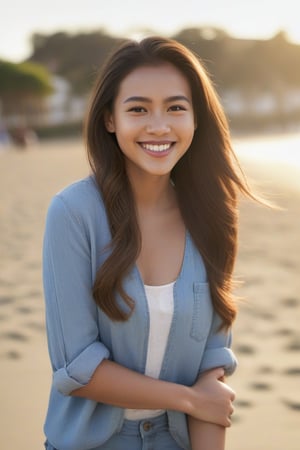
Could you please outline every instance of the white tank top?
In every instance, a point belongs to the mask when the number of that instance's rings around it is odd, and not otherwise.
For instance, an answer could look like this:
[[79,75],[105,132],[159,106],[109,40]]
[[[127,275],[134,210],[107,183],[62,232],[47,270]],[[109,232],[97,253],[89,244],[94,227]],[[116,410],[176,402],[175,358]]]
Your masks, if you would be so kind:
[[[167,344],[173,313],[174,306],[173,297],[173,289],[175,282],[173,282],[168,284],[159,286],[151,286],[145,285],[145,291],[148,304],[149,316],[150,322],[145,375],[158,379],[160,372]],[[154,417],[162,414],[165,410],[153,410],[131,409],[125,409],[125,418],[131,420],[137,420]]]

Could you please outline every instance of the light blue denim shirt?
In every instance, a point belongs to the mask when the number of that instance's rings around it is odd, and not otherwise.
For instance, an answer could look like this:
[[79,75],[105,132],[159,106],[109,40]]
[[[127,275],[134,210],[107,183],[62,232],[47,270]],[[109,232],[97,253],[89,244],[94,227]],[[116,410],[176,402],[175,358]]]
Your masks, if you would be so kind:
[[[43,274],[46,309],[46,320],[49,352],[53,371],[53,379],[45,425],[45,433],[50,442],[60,450],[84,450],[99,446],[122,428],[124,409],[68,395],[75,389],[88,383],[94,371],[101,361],[108,358],[137,372],[144,373],[146,361],[149,326],[149,316],[144,286],[136,265],[131,270],[124,281],[125,290],[135,301],[135,309],[129,320],[121,323],[110,320],[95,304],[91,291],[98,269],[108,255],[107,245],[111,239],[106,213],[100,194],[93,177],[87,177],[64,189],[53,198],[48,210],[44,239],[43,258]],[[231,332],[219,332],[220,319],[213,310],[203,261],[187,231],[184,257],[180,273],[174,287],[174,312],[164,358],[159,379],[191,386],[202,371],[223,365],[228,375],[236,368],[236,360],[230,348]],[[190,449],[186,418],[182,412],[167,411],[171,435],[183,449]]]

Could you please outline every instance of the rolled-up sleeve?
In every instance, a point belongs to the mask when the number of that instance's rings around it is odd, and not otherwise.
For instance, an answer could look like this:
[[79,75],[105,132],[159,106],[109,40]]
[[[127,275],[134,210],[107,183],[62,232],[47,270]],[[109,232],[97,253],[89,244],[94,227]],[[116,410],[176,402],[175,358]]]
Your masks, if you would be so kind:
[[232,329],[224,330],[225,329],[220,330],[220,326],[221,322],[220,318],[215,312],[210,333],[207,342],[203,357],[201,362],[200,373],[214,368],[220,367],[224,367],[226,377],[233,374],[237,366],[237,360],[234,354],[231,349],[232,333]]
[[74,390],[88,383],[98,365],[105,359],[109,357],[109,351],[100,340],[99,336],[97,307],[92,296],[92,286],[91,253],[88,232],[78,215],[71,211],[63,198],[57,194],[50,204],[47,215],[43,249],[43,275],[48,345],[53,371],[53,387],[64,395],[68,395]]

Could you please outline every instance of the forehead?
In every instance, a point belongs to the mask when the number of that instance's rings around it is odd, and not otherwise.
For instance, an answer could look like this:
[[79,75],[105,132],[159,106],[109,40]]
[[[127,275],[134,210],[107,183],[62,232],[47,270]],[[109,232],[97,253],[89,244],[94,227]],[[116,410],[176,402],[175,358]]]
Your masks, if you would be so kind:
[[191,97],[190,87],[186,78],[176,67],[169,63],[164,63],[154,66],[141,66],[135,69],[124,78],[120,84],[118,96],[139,95],[151,96],[155,94],[159,94],[167,96],[176,95],[181,93]]

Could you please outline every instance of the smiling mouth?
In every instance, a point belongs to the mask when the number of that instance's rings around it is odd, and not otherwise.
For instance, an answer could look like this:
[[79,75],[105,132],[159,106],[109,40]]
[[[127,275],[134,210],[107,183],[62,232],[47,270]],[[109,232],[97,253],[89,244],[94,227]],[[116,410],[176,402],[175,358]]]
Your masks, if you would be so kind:
[[140,143],[141,146],[144,150],[152,152],[159,153],[166,152],[173,146],[174,142],[170,142],[168,143],[155,144],[151,143]]

